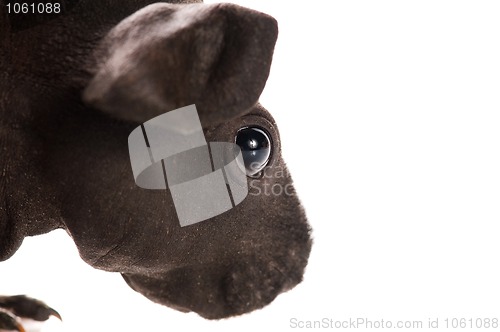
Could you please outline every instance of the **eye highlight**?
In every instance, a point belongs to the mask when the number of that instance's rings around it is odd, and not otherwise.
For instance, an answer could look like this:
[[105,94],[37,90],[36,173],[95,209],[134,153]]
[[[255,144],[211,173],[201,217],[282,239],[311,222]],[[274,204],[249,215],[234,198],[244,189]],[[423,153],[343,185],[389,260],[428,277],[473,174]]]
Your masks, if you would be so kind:
[[268,134],[264,130],[257,127],[244,127],[239,130],[236,136],[236,144],[240,147],[244,161],[247,176],[252,177],[257,177],[267,164],[270,158],[271,152],[271,141]]

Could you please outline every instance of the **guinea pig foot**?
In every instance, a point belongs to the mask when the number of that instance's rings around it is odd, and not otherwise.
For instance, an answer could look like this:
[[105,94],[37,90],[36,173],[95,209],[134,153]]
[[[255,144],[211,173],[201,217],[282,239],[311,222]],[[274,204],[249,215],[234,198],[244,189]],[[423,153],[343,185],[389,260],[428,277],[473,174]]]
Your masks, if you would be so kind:
[[57,317],[60,321],[62,319],[59,313],[55,310],[39,300],[28,297],[24,295],[17,295],[15,296],[0,296],[0,331],[14,331],[25,332],[25,328],[24,328],[21,320],[27,319],[28,320],[33,320],[39,322],[43,322],[47,320],[52,316]]

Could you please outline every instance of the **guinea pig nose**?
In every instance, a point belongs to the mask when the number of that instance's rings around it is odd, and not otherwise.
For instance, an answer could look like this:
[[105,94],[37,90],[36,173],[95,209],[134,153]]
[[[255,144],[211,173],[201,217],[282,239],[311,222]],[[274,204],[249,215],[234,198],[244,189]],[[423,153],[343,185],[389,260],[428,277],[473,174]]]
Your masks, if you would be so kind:
[[247,176],[254,177],[258,175],[267,164],[270,158],[271,152],[271,141],[268,134],[264,130],[257,127],[244,127],[237,132],[236,139],[236,144],[240,147],[244,161]]

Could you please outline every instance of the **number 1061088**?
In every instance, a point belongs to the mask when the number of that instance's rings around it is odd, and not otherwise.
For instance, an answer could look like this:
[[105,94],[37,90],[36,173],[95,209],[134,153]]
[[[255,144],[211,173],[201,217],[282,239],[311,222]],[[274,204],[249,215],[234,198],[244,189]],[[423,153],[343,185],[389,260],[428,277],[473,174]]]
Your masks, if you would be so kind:
[[23,3],[13,2],[15,3],[10,3],[6,5],[8,14],[59,14],[61,11],[61,3]]

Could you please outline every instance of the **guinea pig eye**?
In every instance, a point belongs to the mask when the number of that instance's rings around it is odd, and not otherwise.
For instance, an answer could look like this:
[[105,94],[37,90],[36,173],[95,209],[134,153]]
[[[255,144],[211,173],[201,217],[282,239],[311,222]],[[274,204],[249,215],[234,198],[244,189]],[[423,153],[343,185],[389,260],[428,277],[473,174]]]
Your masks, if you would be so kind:
[[257,176],[268,163],[271,153],[271,141],[268,134],[262,129],[255,127],[246,127],[239,130],[236,136],[236,144],[240,147],[244,161],[247,176],[253,177]]

